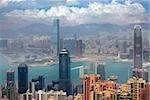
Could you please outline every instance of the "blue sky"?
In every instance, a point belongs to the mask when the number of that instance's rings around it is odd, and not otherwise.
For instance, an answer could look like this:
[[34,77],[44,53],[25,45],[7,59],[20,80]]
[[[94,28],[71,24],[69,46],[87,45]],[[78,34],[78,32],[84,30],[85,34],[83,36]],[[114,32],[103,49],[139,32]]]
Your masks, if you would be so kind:
[[0,15],[4,17],[15,18],[31,19],[35,20],[36,19],[52,20],[53,18],[57,17],[63,20],[72,25],[82,24],[91,23],[107,23],[124,24],[140,22],[144,22],[148,21],[149,13],[149,0],[0,0]]

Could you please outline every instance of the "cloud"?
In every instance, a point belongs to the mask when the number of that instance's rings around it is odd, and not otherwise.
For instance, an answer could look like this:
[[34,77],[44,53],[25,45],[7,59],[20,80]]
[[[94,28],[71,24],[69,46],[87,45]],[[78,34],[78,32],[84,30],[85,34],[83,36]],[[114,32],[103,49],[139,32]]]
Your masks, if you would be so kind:
[[7,0],[0,0],[0,6],[6,6],[8,2]]
[[8,5],[8,3],[12,2],[10,3],[15,2],[27,1],[25,0],[0,0],[0,7],[4,7]]
[[16,2],[27,1],[25,0],[0,0],[0,3],[5,4],[9,3],[10,2]]
[[40,18],[46,20],[51,20],[56,17],[62,19],[62,21],[63,21],[71,25],[83,24],[92,23],[107,23],[124,24],[138,22],[142,22],[148,19],[147,18],[144,14],[145,12],[145,11],[144,7],[139,3],[135,2],[129,2],[129,0],[128,0],[123,3],[119,3],[115,0],[112,0],[112,2],[108,4],[101,3],[96,2],[90,3],[88,7],[84,7],[78,8],[80,7],[74,7],[62,6],[52,7],[47,10],[43,9],[33,9],[19,10],[15,10],[8,13],[4,16],[16,17],[28,19],[36,19]]
[[76,2],[78,0],[66,0],[66,2]]

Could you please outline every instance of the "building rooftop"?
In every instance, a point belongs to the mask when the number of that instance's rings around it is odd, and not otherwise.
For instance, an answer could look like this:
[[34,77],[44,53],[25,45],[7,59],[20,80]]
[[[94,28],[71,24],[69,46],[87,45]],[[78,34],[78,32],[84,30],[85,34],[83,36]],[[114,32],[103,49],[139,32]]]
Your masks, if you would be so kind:
[[146,83],[146,81],[144,79],[140,78],[132,77],[134,78],[129,78],[127,83]]
[[27,67],[27,64],[23,63],[21,63],[20,62],[19,67]]
[[142,29],[141,25],[136,25],[135,24],[134,29]]
[[60,54],[69,54],[68,50],[64,48],[64,49],[61,50]]
[[7,73],[14,73],[14,70],[8,70]]

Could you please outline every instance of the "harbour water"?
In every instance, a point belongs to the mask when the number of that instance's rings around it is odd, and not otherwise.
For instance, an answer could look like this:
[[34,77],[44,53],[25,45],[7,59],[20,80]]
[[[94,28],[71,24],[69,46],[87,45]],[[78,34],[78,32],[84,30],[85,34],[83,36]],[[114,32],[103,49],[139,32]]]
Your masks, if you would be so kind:
[[[113,76],[111,75],[118,76],[118,82],[121,83],[126,83],[128,78],[132,75],[131,69],[132,63],[130,62],[115,62],[112,60],[108,59],[104,61],[106,64],[106,77]],[[44,75],[45,79],[45,83],[47,84],[51,82],[53,80],[58,80],[59,71],[58,64],[54,64],[52,65],[37,67],[30,67],[30,65],[28,69],[29,71],[28,78],[29,76],[29,81],[33,78],[39,77],[37,76],[39,75]],[[6,82],[6,74],[7,70],[11,69],[15,70],[15,81],[17,84],[17,67],[19,66],[14,66],[12,67],[8,65],[7,59],[2,56],[0,56],[0,84],[3,84],[3,86]],[[92,64],[92,62],[85,60],[87,61],[73,62],[71,64],[71,68],[73,68],[75,69],[71,71],[71,75],[72,83],[77,84],[78,84],[82,81],[81,80],[79,77],[79,69],[74,67],[82,66],[86,66],[90,67]],[[150,72],[150,68],[147,70]],[[150,74],[149,75],[149,81],[150,79]]]

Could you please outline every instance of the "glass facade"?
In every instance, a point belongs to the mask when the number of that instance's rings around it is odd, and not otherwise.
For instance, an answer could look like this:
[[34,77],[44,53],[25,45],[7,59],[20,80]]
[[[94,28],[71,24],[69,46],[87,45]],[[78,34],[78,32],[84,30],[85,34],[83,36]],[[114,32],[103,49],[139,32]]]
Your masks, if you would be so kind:
[[134,27],[134,68],[142,68],[142,61],[143,57],[142,52],[142,33],[141,26],[137,25]]
[[[59,55],[60,49],[60,27],[59,23],[60,25],[60,20],[59,19],[55,19],[53,23],[53,35],[57,37],[52,39],[53,41],[54,39],[54,43],[56,42],[57,47],[57,55]],[[56,41],[55,40],[58,40]]]
[[71,72],[70,63],[70,59],[69,52],[65,49],[64,49],[60,52],[59,57],[59,89],[64,91],[68,93],[66,94],[71,94],[72,93],[71,90],[72,92],[71,85],[71,74],[70,70]]
[[26,64],[20,64],[18,68],[18,93],[23,94],[24,92],[25,94],[28,88],[28,68]]

